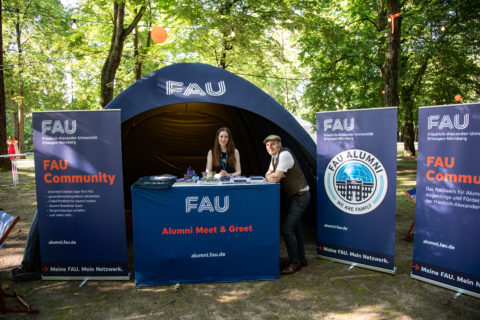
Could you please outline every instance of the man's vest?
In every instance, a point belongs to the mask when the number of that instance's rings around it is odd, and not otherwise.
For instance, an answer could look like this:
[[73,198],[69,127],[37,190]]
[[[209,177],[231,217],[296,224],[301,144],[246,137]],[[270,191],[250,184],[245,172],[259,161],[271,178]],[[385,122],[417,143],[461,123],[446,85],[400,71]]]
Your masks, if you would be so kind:
[[294,164],[292,168],[288,169],[288,171],[284,173],[285,177],[280,180],[282,191],[286,193],[288,196],[292,196],[298,193],[302,189],[308,185],[305,177],[301,169],[295,156],[289,149],[285,147],[281,147],[278,153],[278,157],[272,157],[271,163],[274,170],[276,170],[280,156],[280,152],[289,152],[292,156],[294,160]]

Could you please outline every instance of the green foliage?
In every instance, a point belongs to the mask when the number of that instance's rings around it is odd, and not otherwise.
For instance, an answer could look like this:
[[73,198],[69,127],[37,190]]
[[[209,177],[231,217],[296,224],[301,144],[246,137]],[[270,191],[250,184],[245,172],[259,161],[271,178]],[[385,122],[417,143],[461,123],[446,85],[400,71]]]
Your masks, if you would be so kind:
[[[142,76],[169,64],[183,62],[200,62],[222,67],[251,81],[291,111],[302,115],[313,123],[317,111],[381,107],[384,82],[382,77],[388,28],[386,13],[381,1],[350,0],[126,0],[125,24],[130,23],[142,4],[147,8],[138,26],[138,53],[135,49],[132,34],[127,37],[120,66],[115,78],[115,96],[135,82],[135,64],[142,63]],[[23,86],[25,113],[42,110],[79,110],[100,108],[100,74],[109,49],[113,28],[113,1],[101,0],[81,0],[77,8],[64,8],[59,0],[3,0],[3,13],[6,91],[15,103],[7,103],[7,113],[16,112],[19,88]],[[400,125],[410,111],[415,118],[417,106],[454,103],[455,94],[461,94],[465,103],[478,100],[479,49],[480,27],[479,19],[480,5],[478,1],[442,0],[403,0],[402,4],[401,29],[402,35],[399,78],[401,104],[399,113]],[[150,38],[150,29],[155,26],[164,26],[169,35],[166,43],[156,44]],[[77,29],[70,27],[75,18]],[[28,140],[28,116],[25,131]],[[21,31],[19,44],[17,30]]]
[[319,2],[309,1],[298,1],[298,6],[302,8],[303,14],[297,17],[299,24],[303,29],[299,42],[302,50],[299,57],[303,64],[311,69],[311,81],[307,86],[305,94],[309,107],[309,118],[314,121],[316,112],[324,110],[338,110],[380,107],[382,97],[381,93],[383,84],[380,71],[383,61],[379,56],[380,46],[379,38],[383,36],[382,32],[378,32],[375,24],[377,12],[368,1],[323,1]]
[[[323,110],[338,110],[377,107],[381,106],[384,81],[381,74],[385,58],[386,34],[388,28],[381,28],[380,22],[387,19],[384,8],[377,8],[377,2],[359,0],[353,1],[292,1],[301,13],[296,17],[299,25],[303,27],[299,41],[302,49],[299,58],[304,66],[311,69],[311,80],[306,89],[304,98],[309,102],[309,118],[313,120],[316,112]],[[479,17],[480,3],[470,1],[422,1],[409,0],[402,3],[402,36],[399,80],[401,100],[399,116],[401,120],[404,116],[403,103],[415,106],[455,103],[454,98],[455,94],[462,94],[464,102],[474,102],[476,98],[478,83]],[[412,113],[416,115],[416,108]]]
[[[64,79],[64,70],[61,64],[61,35],[66,31],[68,26],[65,22],[63,8],[57,0],[31,1],[8,0],[4,2],[6,8],[4,15],[4,46],[5,50],[4,63],[8,67],[5,71],[5,83],[6,91],[12,93],[15,101],[19,100],[18,91],[19,85],[23,84],[24,92],[23,102],[26,112],[34,110],[47,110],[63,101],[64,91],[64,86],[60,85]],[[16,112],[15,105],[11,105],[7,112]],[[51,24],[52,17],[60,19]]]

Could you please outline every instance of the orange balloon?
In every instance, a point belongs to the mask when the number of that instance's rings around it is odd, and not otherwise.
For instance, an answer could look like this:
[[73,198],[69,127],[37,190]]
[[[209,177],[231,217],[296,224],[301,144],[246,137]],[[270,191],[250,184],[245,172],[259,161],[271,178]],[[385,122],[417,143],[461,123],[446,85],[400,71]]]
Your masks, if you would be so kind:
[[151,37],[153,41],[157,43],[161,43],[165,42],[167,38],[167,34],[166,30],[162,27],[161,26],[157,26],[151,29]]
[[456,94],[458,95],[455,95],[454,100],[458,102],[462,100],[462,96],[460,94]]

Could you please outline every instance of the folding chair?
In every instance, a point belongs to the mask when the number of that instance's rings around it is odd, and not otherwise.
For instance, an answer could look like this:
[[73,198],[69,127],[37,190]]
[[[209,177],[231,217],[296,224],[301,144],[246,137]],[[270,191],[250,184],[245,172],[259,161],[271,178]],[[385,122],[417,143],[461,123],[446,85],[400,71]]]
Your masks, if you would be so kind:
[[2,247],[4,242],[8,236],[9,234],[13,229],[15,225],[19,220],[21,218],[17,217],[14,217],[0,210],[0,236],[1,234],[0,243],[0,248]]
[[[36,309],[32,309],[30,305],[24,301],[22,297],[18,294],[14,292],[10,294],[5,293],[1,284],[0,285],[0,311],[2,314],[11,313],[30,313],[35,314],[40,311]],[[15,225],[19,221],[19,217],[14,217],[4,212],[0,208],[0,249],[3,245],[10,232],[12,231]],[[16,302],[20,303],[22,306],[22,308],[14,308],[14,309],[6,307],[4,298],[15,298]]]

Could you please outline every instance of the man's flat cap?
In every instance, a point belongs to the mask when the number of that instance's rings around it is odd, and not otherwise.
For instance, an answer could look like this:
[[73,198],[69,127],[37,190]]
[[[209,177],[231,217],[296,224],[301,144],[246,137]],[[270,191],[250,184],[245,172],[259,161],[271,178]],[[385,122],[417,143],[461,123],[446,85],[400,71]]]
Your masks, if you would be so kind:
[[267,141],[277,141],[281,142],[281,137],[277,135],[273,134],[268,136],[263,140],[264,145]]

